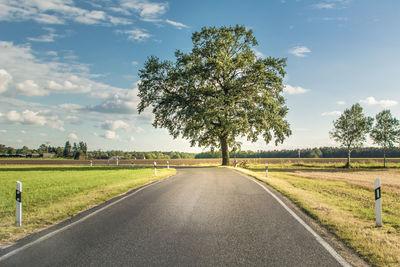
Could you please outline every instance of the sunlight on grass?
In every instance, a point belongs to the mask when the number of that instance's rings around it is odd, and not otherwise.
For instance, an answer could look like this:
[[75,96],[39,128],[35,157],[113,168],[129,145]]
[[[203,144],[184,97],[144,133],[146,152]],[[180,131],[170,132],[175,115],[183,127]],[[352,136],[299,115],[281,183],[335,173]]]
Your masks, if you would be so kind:
[[[356,170],[330,169],[326,166],[315,168],[300,166],[286,165],[281,169],[276,166],[269,166],[269,177],[265,178],[265,165],[250,165],[250,169],[238,169],[242,172],[250,175],[267,183],[288,197],[308,214],[318,221],[347,244],[376,266],[400,266],[400,169],[360,169]],[[375,227],[375,218],[373,180],[378,177],[382,179],[383,227],[379,228]]]
[[[147,183],[165,178],[176,173],[176,169],[158,169],[158,176],[154,177],[154,168],[119,168],[111,167],[39,166],[9,166],[0,166],[0,245],[3,246],[21,237],[38,229],[51,225],[76,214],[85,209],[122,193],[130,189]],[[15,186],[17,179],[23,183],[22,201],[23,205],[23,227],[15,227]]]

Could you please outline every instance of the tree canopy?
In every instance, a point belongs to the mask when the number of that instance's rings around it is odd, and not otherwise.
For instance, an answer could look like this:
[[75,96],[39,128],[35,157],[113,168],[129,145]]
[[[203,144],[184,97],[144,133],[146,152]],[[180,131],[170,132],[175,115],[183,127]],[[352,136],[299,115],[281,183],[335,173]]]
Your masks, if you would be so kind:
[[243,137],[255,143],[261,135],[267,144],[274,138],[276,144],[281,143],[291,134],[289,123],[285,119],[288,109],[285,105],[285,100],[282,95],[285,72],[286,60],[272,57],[260,58],[255,55],[253,47],[258,45],[252,31],[238,25],[234,27],[205,27],[200,31],[192,34],[193,49],[187,54],[177,50],[175,54],[176,62],[163,61],[154,56],[148,58],[143,68],[139,72],[141,82],[139,86],[139,96],[141,100],[138,106],[139,113],[151,105],[155,118],[152,126],[166,128],[174,138],[181,136],[189,140],[192,146],[196,145],[222,149],[223,165],[229,164],[229,148],[233,150],[240,147],[237,137]]
[[400,136],[400,125],[399,120],[392,116],[390,110],[384,110],[376,115],[376,122],[374,126],[371,131],[370,135],[375,144],[379,145],[383,148],[384,156],[384,167],[386,167],[386,152],[388,148],[393,148],[394,144],[399,142]]
[[331,138],[332,138],[343,146],[347,148],[348,152],[348,157],[347,166],[350,167],[350,158],[352,150],[358,147],[361,147],[366,140],[366,136],[370,130],[372,126],[373,122],[373,118],[364,115],[362,107],[358,103],[353,105],[350,109],[346,109],[343,113],[337,120],[333,122],[334,128],[330,133]]

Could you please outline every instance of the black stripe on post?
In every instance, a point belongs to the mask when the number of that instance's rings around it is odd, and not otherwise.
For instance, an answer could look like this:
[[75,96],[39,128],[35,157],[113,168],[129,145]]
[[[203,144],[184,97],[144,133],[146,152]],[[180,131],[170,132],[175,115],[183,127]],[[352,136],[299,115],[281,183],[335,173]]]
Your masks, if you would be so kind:
[[21,192],[18,190],[16,190],[16,201],[18,202],[22,202],[22,192]]
[[381,187],[379,187],[375,189],[375,200],[377,200],[381,198]]

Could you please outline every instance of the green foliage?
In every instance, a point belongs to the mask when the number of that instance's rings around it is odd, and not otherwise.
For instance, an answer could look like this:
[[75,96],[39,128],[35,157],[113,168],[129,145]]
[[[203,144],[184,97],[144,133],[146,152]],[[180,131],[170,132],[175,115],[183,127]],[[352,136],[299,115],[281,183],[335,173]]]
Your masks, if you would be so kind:
[[261,134],[267,144],[274,136],[276,144],[283,142],[285,138],[291,134],[289,123],[284,119],[288,110],[282,95],[284,71],[286,60],[271,57],[264,59],[256,57],[252,48],[258,44],[251,30],[246,30],[244,26],[235,27],[205,27],[199,32],[195,32],[192,37],[193,47],[190,53],[186,54],[180,51],[175,52],[176,62],[162,61],[153,56],[148,58],[143,69],[138,72],[142,82],[139,85],[139,95],[141,100],[138,106],[139,112],[143,112],[145,108],[151,106],[155,115],[153,126],[167,128],[174,139],[180,135],[184,138],[189,139],[192,146],[196,145],[214,148],[221,148],[224,166],[229,160],[229,148],[240,148],[240,143],[236,141],[237,137],[247,137],[248,141],[256,142]]
[[350,109],[346,109],[343,113],[337,120],[333,122],[334,128],[330,133],[331,138],[343,146],[347,148],[348,152],[348,161],[347,166],[350,167],[350,161],[351,151],[357,147],[361,147],[366,140],[366,135],[370,130],[372,126],[373,122],[373,118],[369,117],[366,117],[363,113],[362,107],[358,104],[353,105]]
[[386,168],[386,150],[392,147],[399,142],[400,134],[400,124],[398,120],[391,114],[390,110],[384,110],[376,115],[376,122],[370,134],[370,135],[374,142],[383,148],[384,152],[384,165]]

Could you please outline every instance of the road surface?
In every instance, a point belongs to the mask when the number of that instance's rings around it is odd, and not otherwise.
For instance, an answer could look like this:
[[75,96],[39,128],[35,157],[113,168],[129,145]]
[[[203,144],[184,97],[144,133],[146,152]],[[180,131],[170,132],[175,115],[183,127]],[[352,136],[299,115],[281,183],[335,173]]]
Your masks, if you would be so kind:
[[231,170],[220,168],[187,168],[179,170],[177,175],[140,191],[82,221],[12,255],[0,261],[0,266],[341,266],[337,260],[318,242],[314,236],[258,184]]

